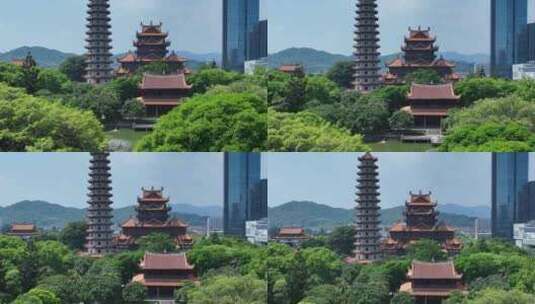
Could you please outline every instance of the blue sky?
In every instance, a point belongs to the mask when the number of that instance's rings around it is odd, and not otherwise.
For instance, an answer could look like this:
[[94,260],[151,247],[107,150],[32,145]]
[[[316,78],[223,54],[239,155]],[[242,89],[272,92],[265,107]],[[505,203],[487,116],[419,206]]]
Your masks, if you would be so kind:
[[[112,183],[115,207],[122,207],[135,204],[142,187],[163,186],[167,195],[171,197],[172,203],[186,203],[196,205],[222,205],[223,177],[223,156],[219,153],[185,153],[181,154],[165,153],[115,153],[111,155],[112,167]],[[5,206],[23,200],[42,200],[66,206],[79,207],[86,207],[87,195],[88,166],[90,157],[88,153],[0,153],[0,191],[2,195],[0,206]]]
[[[408,26],[431,26],[439,39],[443,51],[457,51],[465,53],[489,53],[489,0],[379,0],[382,38],[382,53],[397,52]],[[162,21],[170,33],[173,48],[198,52],[219,52],[221,47],[221,0],[112,0],[114,52],[121,52],[132,48],[131,44],[140,21]],[[270,51],[273,52],[293,46],[311,47],[348,55],[352,50],[354,7],[356,0],[260,0],[262,17],[268,18],[270,23]],[[38,45],[71,52],[83,53],[85,25],[85,0],[18,0],[14,1],[3,1],[0,13],[0,36],[2,40],[0,52],[24,45]]]
[[[221,48],[221,14],[222,0],[111,0],[113,27],[114,52],[121,52],[132,48],[132,42],[141,21],[148,22],[152,19],[154,22],[163,21],[164,29],[170,33],[172,48],[197,52],[219,52]],[[2,1],[2,8],[0,12],[0,36],[2,40],[0,51],[4,51],[25,45],[35,45],[58,49],[62,51],[80,53],[84,52],[86,6],[87,0],[18,0],[14,1]],[[266,12],[265,8],[268,0],[262,0],[262,13]]]
[[[491,154],[487,153],[375,153],[379,160],[381,203],[383,208],[398,206],[403,204],[410,191],[432,191],[435,199],[440,203],[448,203],[469,206],[490,205],[491,161]],[[292,200],[309,200],[336,207],[349,208],[354,207],[357,165],[357,157],[361,154],[349,153],[319,153],[291,154],[280,153],[268,155],[269,200],[272,207]],[[535,153],[531,158],[531,179],[535,178]]]

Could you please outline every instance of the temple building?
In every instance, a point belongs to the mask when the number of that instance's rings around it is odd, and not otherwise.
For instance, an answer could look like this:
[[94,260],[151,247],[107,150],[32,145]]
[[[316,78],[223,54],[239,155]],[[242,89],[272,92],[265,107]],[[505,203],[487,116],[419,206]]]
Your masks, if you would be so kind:
[[276,236],[272,237],[273,241],[284,244],[294,247],[298,247],[305,241],[311,239],[305,232],[304,228],[300,227],[284,227],[279,229],[279,231]]
[[178,74],[164,75],[159,75],[145,74],[139,88],[140,96],[139,100],[145,107],[147,117],[159,117],[167,113],[175,107],[181,104],[184,98],[189,96],[191,92],[192,86],[187,84],[186,77],[182,72]]
[[377,159],[371,153],[367,153],[359,158],[358,175],[356,190],[357,195],[355,211],[355,222],[354,224],[356,233],[355,238],[355,247],[354,256],[346,261],[351,263],[369,263],[382,259],[382,253],[380,249],[380,220],[379,193],[378,191],[379,187]]
[[40,235],[39,231],[37,229],[36,225],[32,224],[22,223],[15,223],[11,225],[9,230],[6,234],[10,236],[20,237],[21,238],[25,240],[27,240]]
[[136,241],[142,237],[154,233],[161,233],[169,235],[175,242],[177,247],[182,248],[189,248],[192,243],[192,239],[187,233],[188,225],[184,223],[179,219],[170,217],[169,214],[171,208],[168,204],[170,199],[163,196],[163,188],[159,189],[152,188],[146,189],[142,188],[142,196],[137,198],[138,204],[135,209],[137,213],[137,217],[131,217],[122,224],[122,233],[114,239],[118,249],[126,249],[135,248],[137,245]]
[[427,129],[431,128],[438,129],[442,129],[442,121],[448,117],[449,110],[459,105],[460,100],[460,96],[455,94],[453,84],[448,82],[447,84],[431,85],[412,84],[407,99],[409,105],[401,109],[402,110],[410,114],[414,119],[414,127]]
[[86,70],[86,81],[90,84],[100,84],[108,82],[112,79],[112,72],[113,70],[111,66],[112,62],[111,45],[111,28],[110,7],[109,0],[90,0],[88,4],[87,30],[86,47],[87,51],[86,58],[87,65]]
[[158,254],[146,252],[139,266],[141,273],[134,276],[132,282],[139,283],[147,288],[147,299],[151,301],[166,300],[174,300],[174,296],[175,290],[179,289],[187,282],[196,282],[197,278],[193,266],[189,264],[185,253],[177,254]]
[[111,205],[113,203],[111,199],[112,195],[111,179],[109,153],[92,153],[90,163],[88,203],[89,205],[86,212],[87,231],[86,242],[87,253],[92,256],[100,256],[108,254],[114,251],[112,240],[112,218],[113,218]]
[[414,299],[416,304],[439,304],[450,296],[451,293],[456,291],[467,294],[466,289],[462,282],[462,275],[458,274],[453,263],[454,262],[428,263],[413,261],[410,269],[407,274],[408,282],[401,285],[400,292],[405,292],[411,295]]
[[442,78],[444,82],[454,82],[459,80],[460,76],[454,72],[455,64],[441,57],[437,58],[436,52],[438,52],[439,47],[435,45],[436,37],[431,36],[431,28],[423,29],[419,27],[416,29],[409,28],[409,36],[405,38],[405,44],[401,49],[403,53],[402,56],[387,64],[388,71],[383,77],[384,83],[389,85],[396,84],[403,84],[407,75],[418,70],[430,70],[434,71]]
[[118,60],[120,66],[116,72],[117,76],[131,75],[137,71],[137,69],[145,65],[157,62],[163,62],[167,64],[167,68],[171,71],[169,74],[178,73],[187,73],[185,66],[187,59],[177,55],[174,51],[169,54],[168,48],[171,44],[167,39],[168,33],[162,31],[162,22],[156,25],[151,22],[150,24],[146,25],[141,22],[141,31],[136,34],[137,39],[133,44],[136,49],[136,52],[129,52]]
[[381,86],[382,82],[380,74],[379,32],[377,0],[358,0],[356,4],[357,8],[356,12],[355,37],[354,55],[355,59],[355,90],[366,93],[374,90]]
[[399,222],[393,225],[389,231],[389,237],[384,240],[381,247],[385,255],[390,256],[400,256],[405,254],[409,245],[420,239],[430,239],[439,243],[444,251],[446,251],[450,256],[458,254],[462,248],[462,243],[455,235],[455,229],[442,222],[438,222],[438,218],[439,212],[435,210],[437,203],[433,201],[430,192],[426,194],[420,192],[414,195],[411,191],[409,200],[405,202],[405,209],[403,213],[405,217],[405,222]]

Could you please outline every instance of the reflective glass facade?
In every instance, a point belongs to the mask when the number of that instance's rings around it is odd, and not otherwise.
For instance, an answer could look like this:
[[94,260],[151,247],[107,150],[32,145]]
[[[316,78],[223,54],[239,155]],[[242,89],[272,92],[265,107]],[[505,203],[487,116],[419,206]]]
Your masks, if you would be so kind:
[[528,61],[528,0],[491,0],[491,75],[499,77],[512,78],[512,65],[518,63],[524,63]]
[[522,198],[522,193],[528,183],[529,159],[528,153],[494,153],[492,157],[492,236],[513,240],[513,224],[527,220],[522,211],[527,207],[524,205],[527,201]]
[[261,153],[256,153],[239,152],[235,153],[225,153],[224,160],[224,234],[245,237],[245,222],[249,220],[256,220],[250,217],[256,212],[252,209],[254,205],[254,197],[253,193],[257,190],[261,181]]
[[228,70],[233,70],[242,72],[244,69],[244,62],[248,60],[259,59],[254,55],[260,52],[252,47],[256,43],[250,43],[251,34],[258,30],[259,18],[259,0],[223,0],[223,67]]

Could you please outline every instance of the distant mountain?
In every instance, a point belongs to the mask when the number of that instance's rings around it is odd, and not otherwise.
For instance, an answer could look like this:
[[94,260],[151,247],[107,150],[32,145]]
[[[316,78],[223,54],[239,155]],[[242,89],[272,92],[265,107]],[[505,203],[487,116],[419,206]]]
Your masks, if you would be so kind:
[[25,58],[29,51],[31,52],[38,65],[44,67],[56,67],[60,65],[64,60],[77,54],[66,53],[56,50],[37,46],[33,47],[24,46],[4,53],[0,54],[0,61],[10,62],[15,59],[21,59]]
[[[270,225],[274,227],[289,226],[301,226],[311,230],[317,231],[323,229],[330,230],[337,226],[352,224],[354,212],[352,209],[335,208],[309,201],[294,201],[275,207],[269,209],[269,215]],[[475,217],[459,214],[454,214],[445,212],[441,212],[438,218],[455,227],[471,227],[474,223]],[[389,226],[401,220],[403,207],[401,206],[381,210],[381,221],[383,226]],[[463,210],[459,208],[456,210]]]
[[[35,223],[38,227],[46,229],[57,228],[61,228],[70,222],[83,220],[85,215],[85,209],[67,207],[43,201],[22,201],[6,207],[0,207],[0,226],[17,222],[24,222]],[[221,217],[223,212],[220,207],[215,206],[199,207],[186,204],[176,204],[171,206],[172,208],[171,214],[183,220],[193,226],[199,226],[204,225],[206,216]],[[120,224],[130,217],[135,215],[134,205],[128,207],[118,208],[114,210],[114,216],[113,220],[115,224]]]
[[[291,48],[272,54],[261,61],[271,68],[276,68],[283,64],[303,64],[307,73],[325,73],[336,63],[340,61],[347,61],[352,60],[352,56],[331,53],[310,48]],[[457,63],[457,71],[465,73],[471,71],[474,64],[487,64],[490,60],[488,55],[480,54],[470,55],[466,55],[454,52],[445,52],[440,54],[445,58]],[[385,63],[391,61],[400,55],[399,53],[384,55],[380,57],[382,67],[384,68]]]
[[[31,52],[38,65],[44,67],[58,67],[64,60],[77,54],[62,52],[58,50],[35,46],[36,47],[29,47],[26,46],[17,48],[4,53],[0,53],[0,61],[9,62],[15,59],[24,59],[29,52]],[[216,63],[220,64],[221,60],[221,54],[213,52],[214,53],[197,53],[186,51],[175,51],[179,54],[189,59],[187,64],[188,68],[195,70],[199,68],[202,64],[216,60]],[[124,53],[119,53],[113,56],[113,66],[118,66],[116,59],[126,54]]]
[[482,219],[491,217],[491,208],[487,206],[463,206],[455,204],[438,204],[438,208],[441,212],[454,214],[458,214],[473,217],[482,218]]

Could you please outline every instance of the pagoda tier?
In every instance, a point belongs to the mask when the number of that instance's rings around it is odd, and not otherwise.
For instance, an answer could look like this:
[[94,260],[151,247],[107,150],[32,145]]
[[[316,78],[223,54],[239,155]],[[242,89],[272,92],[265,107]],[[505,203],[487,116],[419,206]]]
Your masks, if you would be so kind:
[[112,66],[111,41],[110,9],[109,0],[90,0],[88,4],[88,17],[86,18],[88,31],[86,33],[86,50],[87,48],[86,61],[87,65],[86,70],[86,81],[91,84],[100,84],[108,82],[112,79]]
[[382,256],[380,249],[380,218],[378,174],[378,166],[376,165],[377,159],[369,153],[366,154],[359,158],[357,185],[356,199],[355,218],[354,222],[356,231],[355,240],[355,256],[352,260],[358,263],[365,263],[380,260]]
[[380,73],[379,45],[378,5],[376,0],[357,0],[357,5],[356,16],[354,45],[355,71],[354,77],[355,77],[354,85],[356,90],[362,92],[369,92],[374,90],[382,84]]
[[439,51],[439,47],[435,45],[436,37],[432,36],[430,28],[424,29],[419,27],[416,29],[409,28],[409,35],[405,37],[404,44],[401,48],[402,52],[402,56],[395,59],[391,62],[387,64],[388,72],[383,77],[384,84],[403,84],[405,77],[411,73],[421,69],[434,71],[446,82],[456,82],[460,77],[453,71],[455,64],[446,60],[442,57],[438,58],[436,53]]
[[168,65],[170,70],[173,71],[185,73],[186,72],[185,63],[187,59],[178,55],[173,51],[170,55],[168,49],[171,44],[167,39],[168,33],[162,31],[162,23],[156,24],[151,23],[147,25],[141,23],[141,30],[136,33],[137,40],[133,42],[133,46],[137,49],[134,53],[130,52],[117,60],[121,65],[119,69],[115,72],[119,76],[132,74],[142,66],[148,64],[156,62],[164,62]]
[[153,186],[151,189],[146,189],[142,188],[142,196],[137,198],[138,204],[135,209],[137,213],[137,218],[142,222],[157,221],[162,222],[166,222],[169,218],[168,212],[172,209],[168,206],[169,198],[163,197],[163,188],[155,190]]
[[457,254],[462,248],[462,243],[455,235],[455,229],[442,222],[438,221],[439,212],[435,210],[437,203],[432,200],[431,193],[424,193],[420,192],[416,194],[411,192],[409,198],[405,203],[405,209],[403,213],[406,222],[395,223],[389,230],[389,238],[383,241],[382,246],[383,252],[387,255],[392,256],[405,254],[409,245],[415,241],[422,239],[431,239],[441,244],[442,249],[452,255]]
[[112,235],[112,218],[113,218],[111,205],[113,203],[111,199],[112,195],[111,179],[109,153],[92,153],[90,163],[88,202],[89,206],[86,212],[87,231],[86,244],[87,251],[89,255],[104,255],[113,252]]
[[137,247],[137,240],[141,237],[155,233],[160,233],[169,235],[175,242],[178,247],[183,248],[188,248],[192,243],[192,239],[187,233],[188,225],[176,218],[172,218],[168,215],[172,208],[169,205],[169,198],[163,196],[163,188],[157,189],[152,187],[149,189],[142,188],[142,195],[137,198],[137,205],[135,209],[137,214],[135,218],[130,218],[121,225],[122,232],[114,241],[118,249],[131,249]]

